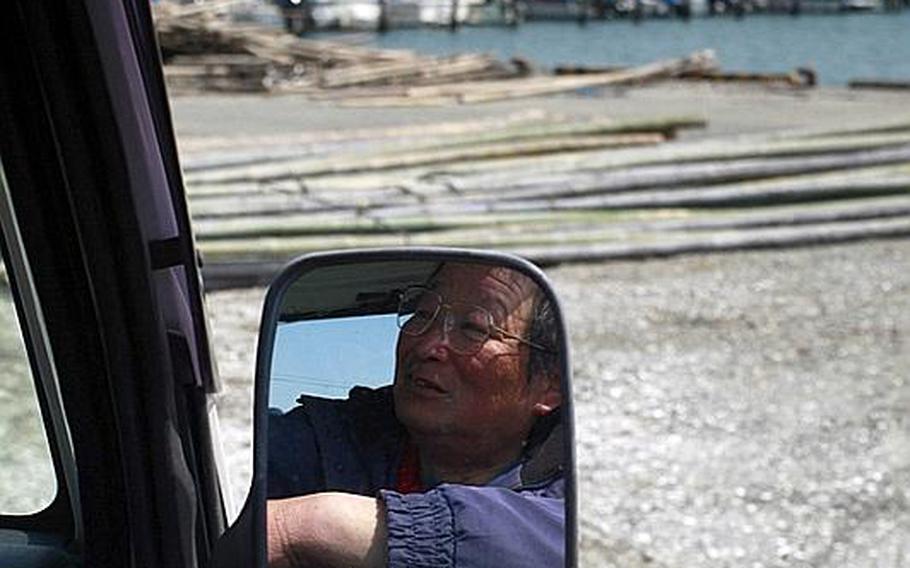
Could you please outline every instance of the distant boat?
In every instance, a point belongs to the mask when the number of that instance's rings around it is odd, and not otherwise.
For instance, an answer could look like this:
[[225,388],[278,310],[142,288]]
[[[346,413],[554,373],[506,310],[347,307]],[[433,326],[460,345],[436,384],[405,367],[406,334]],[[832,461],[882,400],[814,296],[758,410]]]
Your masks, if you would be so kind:
[[875,11],[883,9],[883,3],[879,0],[841,0],[841,9],[847,11]]
[[361,0],[319,0],[309,2],[309,8],[314,27],[318,29],[371,30],[376,30],[380,20],[380,5],[376,2],[365,2]]
[[524,5],[524,17],[529,20],[574,20],[588,16],[589,5],[575,0],[525,0]]
[[383,25],[390,29],[396,29],[423,26],[447,26],[453,24],[453,8],[455,24],[462,24],[468,22],[473,14],[486,0],[387,0],[383,3],[378,0],[310,0],[305,3],[301,1],[289,10],[307,11],[311,20],[310,27],[318,29],[369,30],[377,30]]
[[814,14],[856,11],[878,11],[883,9],[883,2],[879,0],[763,0],[756,3],[756,11],[767,12],[781,12]]

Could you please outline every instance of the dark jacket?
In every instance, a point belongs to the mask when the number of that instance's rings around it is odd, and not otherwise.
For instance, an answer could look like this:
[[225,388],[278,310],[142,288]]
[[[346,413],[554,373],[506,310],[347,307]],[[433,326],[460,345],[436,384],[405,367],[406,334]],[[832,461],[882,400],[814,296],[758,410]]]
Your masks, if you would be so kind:
[[286,413],[272,412],[269,422],[268,498],[281,498],[323,491],[340,491],[380,497],[387,509],[389,567],[399,567],[562,566],[564,555],[564,485],[560,428],[541,438],[520,464],[483,486],[442,484],[422,493],[403,494],[393,490],[406,433],[395,417],[390,386],[375,390],[356,386],[345,401],[302,396],[297,407]]

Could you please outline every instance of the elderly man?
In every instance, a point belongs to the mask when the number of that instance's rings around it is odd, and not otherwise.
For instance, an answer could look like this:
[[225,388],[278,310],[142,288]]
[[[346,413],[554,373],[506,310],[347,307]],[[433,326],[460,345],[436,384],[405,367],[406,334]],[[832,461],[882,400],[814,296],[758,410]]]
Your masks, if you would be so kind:
[[302,397],[301,407],[272,420],[268,506],[269,558],[271,566],[496,566],[562,565],[564,542],[564,512],[562,466],[558,432],[553,432],[562,399],[552,308],[530,278],[510,269],[485,264],[446,264],[426,286],[405,291],[400,302],[395,381],[391,389],[354,389],[346,401],[327,401]]

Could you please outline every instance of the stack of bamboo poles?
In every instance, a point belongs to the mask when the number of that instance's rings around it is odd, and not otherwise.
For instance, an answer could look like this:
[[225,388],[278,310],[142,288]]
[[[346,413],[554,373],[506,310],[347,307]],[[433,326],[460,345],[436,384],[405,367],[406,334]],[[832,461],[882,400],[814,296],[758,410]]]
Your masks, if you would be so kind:
[[245,141],[215,140],[185,141],[183,146],[187,188],[198,243],[206,263],[206,279],[210,287],[259,283],[290,257],[310,251],[350,247],[402,245],[445,245],[510,250],[542,263],[651,256],[735,248],[783,246],[910,235],[910,117],[883,124],[826,131],[805,131],[686,141],[674,139],[677,129],[700,126],[699,120],[675,118],[617,123],[601,120],[574,120],[531,111],[493,119],[302,135],[292,141],[286,136]]

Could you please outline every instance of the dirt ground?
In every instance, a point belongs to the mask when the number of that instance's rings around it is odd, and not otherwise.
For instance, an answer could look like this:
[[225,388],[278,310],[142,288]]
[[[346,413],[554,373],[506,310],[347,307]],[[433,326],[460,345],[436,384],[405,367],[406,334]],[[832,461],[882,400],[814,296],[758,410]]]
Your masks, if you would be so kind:
[[384,108],[357,108],[339,107],[327,102],[311,102],[300,96],[208,95],[175,97],[172,102],[177,138],[284,134],[301,132],[465,120],[508,115],[520,111],[536,109],[578,117],[609,117],[617,120],[667,116],[689,116],[707,119],[707,129],[683,132],[688,137],[732,135],[796,128],[837,127],[887,121],[910,113],[910,92],[860,91],[837,88],[819,88],[807,90],[779,89],[698,83],[666,83],[645,87],[608,89],[587,94],[540,97],[474,105],[438,107]]

